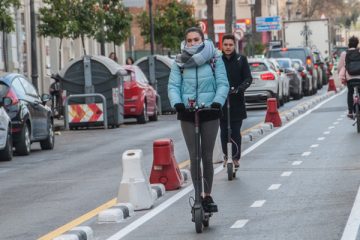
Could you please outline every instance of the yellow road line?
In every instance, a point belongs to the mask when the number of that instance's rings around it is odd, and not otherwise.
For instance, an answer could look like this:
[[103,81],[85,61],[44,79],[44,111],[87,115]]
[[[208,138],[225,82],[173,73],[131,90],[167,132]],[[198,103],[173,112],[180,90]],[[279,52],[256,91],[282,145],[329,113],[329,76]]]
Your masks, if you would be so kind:
[[62,234],[79,225],[95,216],[100,212],[113,206],[116,204],[116,198],[114,198],[106,203],[91,211],[68,223],[49,233],[39,238],[38,240],[51,240],[56,237]]

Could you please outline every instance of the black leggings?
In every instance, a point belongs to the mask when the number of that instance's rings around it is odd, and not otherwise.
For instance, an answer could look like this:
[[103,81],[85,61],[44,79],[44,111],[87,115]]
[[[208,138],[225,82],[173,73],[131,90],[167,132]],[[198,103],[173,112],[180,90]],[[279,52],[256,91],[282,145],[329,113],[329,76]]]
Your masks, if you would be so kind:
[[352,114],[353,110],[353,106],[354,102],[353,101],[354,87],[349,85],[348,83],[347,86],[348,89],[347,100],[349,113],[350,111]]
[[[204,188],[204,192],[210,194],[212,189],[214,171],[213,166],[213,151],[214,147],[219,126],[219,120],[210,120],[212,121],[207,121],[200,124],[200,148],[203,167]],[[185,121],[181,121],[181,126],[182,130],[189,153],[191,162],[191,174],[193,182],[194,188],[196,187],[195,183],[198,183],[200,187],[200,192],[202,192],[202,187],[200,179],[201,173],[200,171],[200,176],[196,176],[196,160],[195,137],[195,127],[194,123]]]
[[[232,139],[235,143],[232,144],[232,158],[235,160],[240,160],[241,154],[241,139],[242,141],[241,132],[242,120],[238,120],[240,121],[232,121],[230,122],[231,132],[231,137]],[[228,137],[227,120],[221,120],[220,122],[221,134],[221,138],[222,150],[225,156],[227,156],[227,147]]]

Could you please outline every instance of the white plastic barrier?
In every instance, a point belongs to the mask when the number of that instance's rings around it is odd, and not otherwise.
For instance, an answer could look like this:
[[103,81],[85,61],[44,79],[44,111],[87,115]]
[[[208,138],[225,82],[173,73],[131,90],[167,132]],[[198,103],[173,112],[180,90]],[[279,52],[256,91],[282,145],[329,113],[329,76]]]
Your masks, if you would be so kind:
[[142,159],[143,155],[142,150],[138,149],[134,150],[128,150],[123,153],[122,159],[122,163],[123,170],[122,179],[120,185],[117,199],[118,203],[125,202],[131,203],[134,207],[135,211],[136,210],[148,209],[152,207],[156,198],[153,193],[148,179],[142,166]]

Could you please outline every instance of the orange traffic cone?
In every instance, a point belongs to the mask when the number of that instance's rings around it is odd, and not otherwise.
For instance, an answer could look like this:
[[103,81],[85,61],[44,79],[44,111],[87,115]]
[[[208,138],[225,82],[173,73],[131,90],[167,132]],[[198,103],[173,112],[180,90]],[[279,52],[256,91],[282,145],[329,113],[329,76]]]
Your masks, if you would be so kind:
[[283,124],[282,123],[280,116],[278,112],[277,106],[277,102],[276,98],[268,98],[267,101],[267,111],[265,121],[266,124],[268,122],[273,123],[274,128],[275,127],[279,127]]
[[328,91],[335,91],[335,93],[337,92],[336,85],[335,87],[335,82],[333,77],[330,77],[328,83]]

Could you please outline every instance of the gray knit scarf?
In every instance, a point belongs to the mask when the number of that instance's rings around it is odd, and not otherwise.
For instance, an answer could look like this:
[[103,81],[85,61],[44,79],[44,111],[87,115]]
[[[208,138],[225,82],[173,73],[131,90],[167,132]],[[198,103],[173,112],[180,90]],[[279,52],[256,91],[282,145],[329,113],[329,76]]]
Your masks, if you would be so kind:
[[216,52],[216,50],[211,40],[206,40],[202,43],[191,47],[187,47],[184,40],[181,44],[181,48],[182,52],[176,56],[176,60],[175,60],[177,64],[180,68],[190,68],[202,65],[209,61],[215,56]]

